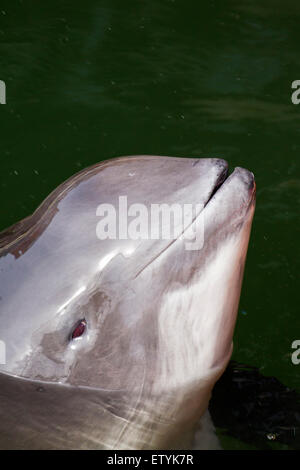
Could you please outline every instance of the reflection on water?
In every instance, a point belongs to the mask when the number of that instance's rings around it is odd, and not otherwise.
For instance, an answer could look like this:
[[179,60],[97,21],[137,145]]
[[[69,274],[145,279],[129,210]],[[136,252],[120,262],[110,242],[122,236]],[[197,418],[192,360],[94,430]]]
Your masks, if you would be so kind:
[[142,153],[185,156],[219,156],[228,160],[231,168],[237,165],[247,167],[255,173],[258,191],[257,208],[246,268],[240,311],[247,310],[247,315],[239,315],[235,338],[234,359],[259,368],[264,374],[275,376],[283,383],[300,391],[300,366],[291,365],[291,342],[300,336],[298,297],[299,259],[299,188],[300,108],[291,103],[291,82],[299,78],[299,34],[300,6],[292,0],[283,2],[263,0],[256,5],[249,0],[224,2],[217,0],[207,3],[194,0],[188,4],[179,0],[141,2],[134,0],[128,4],[120,0],[114,2],[86,0],[82,6],[56,0],[44,1],[43,8],[28,9],[28,5],[2,0],[0,29],[0,78],[7,84],[7,104],[0,107],[1,138],[0,143],[0,185],[2,204],[0,223],[1,229],[30,214],[54,187],[83,167],[112,156]]

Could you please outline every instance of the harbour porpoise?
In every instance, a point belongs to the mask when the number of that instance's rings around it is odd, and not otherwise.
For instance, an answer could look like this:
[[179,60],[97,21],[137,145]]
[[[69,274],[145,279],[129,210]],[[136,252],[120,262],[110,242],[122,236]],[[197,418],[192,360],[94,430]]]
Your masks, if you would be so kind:
[[[33,214],[0,234],[0,340],[5,346],[5,363],[0,366],[0,449],[131,449],[192,448],[199,420],[206,412],[213,386],[225,369],[232,352],[232,341],[255,202],[255,185],[253,173],[238,167],[228,176],[228,165],[224,160],[215,158],[187,158],[148,156],[133,156],[107,160],[82,171],[56,188]],[[115,207],[116,220],[124,217],[120,205],[120,196],[126,197],[127,208],[141,203],[146,208],[153,204],[198,207],[188,227],[203,243],[190,249],[183,233],[171,239],[161,237],[145,238],[123,236],[99,237],[99,225],[103,208]]]

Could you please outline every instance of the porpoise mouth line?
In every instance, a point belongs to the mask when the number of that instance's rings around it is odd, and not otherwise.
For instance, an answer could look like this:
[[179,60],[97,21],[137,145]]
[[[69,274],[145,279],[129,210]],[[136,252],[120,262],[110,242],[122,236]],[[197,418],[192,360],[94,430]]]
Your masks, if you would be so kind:
[[226,180],[227,180],[229,175],[229,171],[227,161],[226,163],[227,166],[226,166],[221,174],[217,180],[213,189],[207,201],[204,206],[205,207],[210,201],[221,187]]
[[[214,184],[214,186],[208,198],[199,214],[195,217],[191,223],[186,229],[190,227],[201,214],[205,209],[208,204],[213,200],[218,191],[222,188],[224,184],[228,184],[231,180],[234,175],[239,169],[241,167],[236,167],[229,173],[228,162],[225,160],[217,159],[225,166]],[[167,250],[177,240],[176,238],[172,240],[144,266],[138,271],[134,277],[135,280],[141,273]],[[255,200],[256,186],[253,173],[247,170],[247,171],[252,177],[252,181],[251,185],[248,189],[252,189],[249,199],[247,203],[247,211],[249,210]],[[185,231],[185,230],[181,233],[181,237]]]
[[[231,172],[229,169],[228,162],[224,160],[220,160],[224,163],[224,168],[215,183],[211,193],[203,207],[203,209],[210,203],[218,192],[223,186],[225,184],[229,184],[232,178],[235,174],[241,167],[235,167]],[[247,171],[252,177],[251,186],[249,186],[249,190],[252,190],[249,196],[249,200],[248,207],[250,207],[254,200],[256,192],[256,185],[255,181],[254,174],[248,170]]]

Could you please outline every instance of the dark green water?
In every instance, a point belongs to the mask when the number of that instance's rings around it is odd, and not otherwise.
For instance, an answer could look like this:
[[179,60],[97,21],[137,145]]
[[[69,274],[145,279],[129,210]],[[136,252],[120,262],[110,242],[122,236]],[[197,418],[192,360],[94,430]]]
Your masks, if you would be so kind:
[[[235,338],[234,360],[260,367],[262,374],[276,376],[281,382],[300,391],[300,367],[291,363],[291,342],[300,338],[299,293],[300,107],[291,103],[291,82],[300,78],[299,44],[300,40],[300,3],[292,0],[228,1],[217,0],[208,2],[171,0],[133,1],[112,0],[76,2],[58,0],[30,1],[0,0],[0,79],[7,83],[7,105],[0,105],[0,183],[1,197],[0,230],[26,216],[62,181],[84,167],[110,157],[134,154],[153,154],[183,156],[218,156],[228,160],[231,167],[243,166],[255,172],[257,184],[257,207],[250,244]],[[226,448],[246,448],[243,443],[224,438],[223,443]]]

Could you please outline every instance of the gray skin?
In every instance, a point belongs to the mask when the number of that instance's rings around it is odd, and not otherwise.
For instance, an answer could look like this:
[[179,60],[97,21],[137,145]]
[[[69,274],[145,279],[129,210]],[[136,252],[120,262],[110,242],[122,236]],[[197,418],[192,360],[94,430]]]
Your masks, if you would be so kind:
[[[188,448],[192,447],[198,422],[207,409],[212,388],[226,367],[232,352],[232,341],[255,202],[255,186],[253,174],[239,167],[227,178],[227,164],[224,160],[143,156],[135,156],[108,160],[80,172],[58,187],[32,215],[0,234],[0,339],[6,343],[6,365],[0,365],[0,448],[35,449],[109,449]],[[204,243],[201,249],[187,250],[184,238],[146,240],[114,239],[100,240],[95,233],[100,217],[96,215],[99,204],[109,203],[118,208],[120,194],[128,196],[128,205],[141,202],[148,207],[153,203],[201,204],[203,208],[194,218],[191,226],[197,235],[199,217],[204,219]],[[84,318],[87,326],[81,337],[70,339],[75,327]]]

